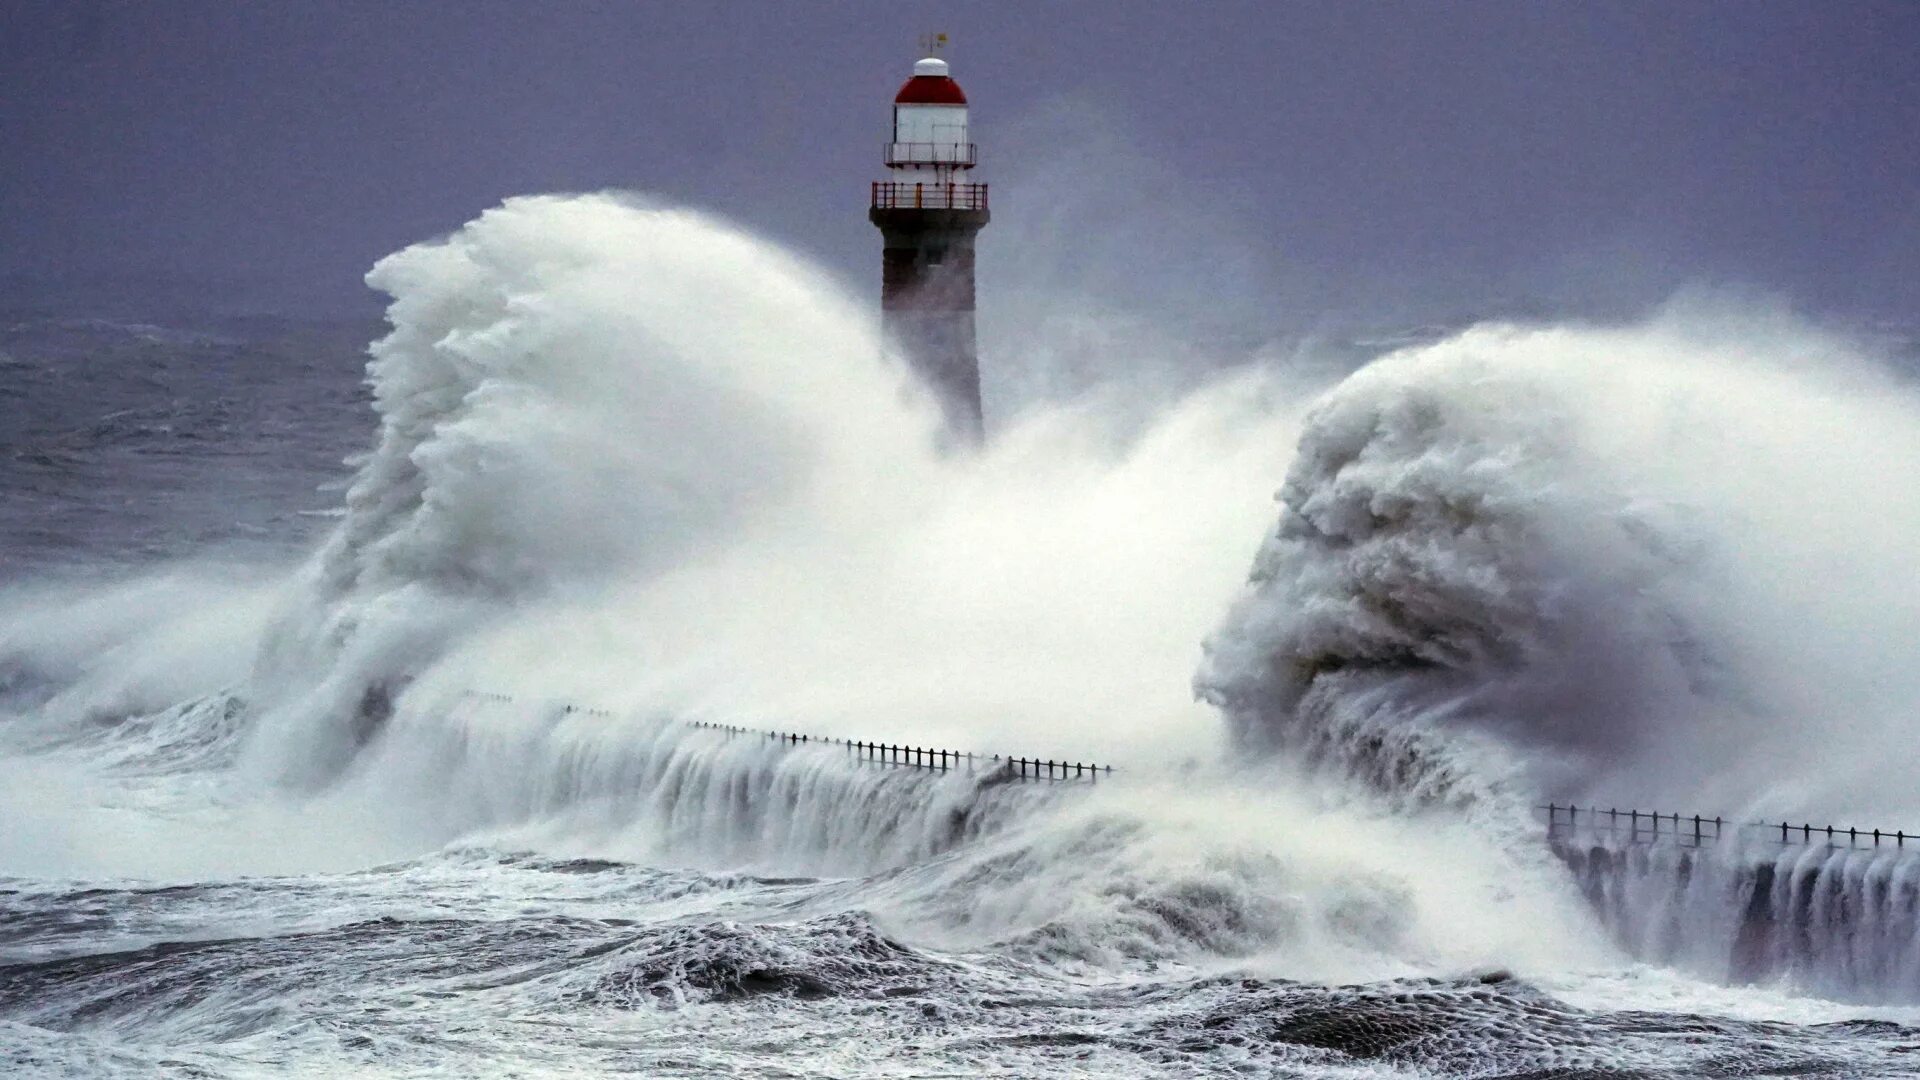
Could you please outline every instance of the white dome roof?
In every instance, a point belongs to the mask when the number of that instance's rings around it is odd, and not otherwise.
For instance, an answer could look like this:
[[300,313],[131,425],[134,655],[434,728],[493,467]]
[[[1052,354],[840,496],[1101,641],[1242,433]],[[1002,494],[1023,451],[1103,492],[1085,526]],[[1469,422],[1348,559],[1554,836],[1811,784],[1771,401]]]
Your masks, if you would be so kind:
[[913,69],[913,74],[917,76],[949,76],[949,66],[947,62],[936,57],[927,57],[916,62]]

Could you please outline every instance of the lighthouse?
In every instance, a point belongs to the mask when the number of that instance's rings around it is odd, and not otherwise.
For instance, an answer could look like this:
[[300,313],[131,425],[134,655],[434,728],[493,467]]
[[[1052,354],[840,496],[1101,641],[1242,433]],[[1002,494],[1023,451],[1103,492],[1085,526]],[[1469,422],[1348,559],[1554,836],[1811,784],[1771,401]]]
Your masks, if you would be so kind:
[[872,183],[870,219],[883,233],[882,318],[888,335],[906,350],[914,370],[940,401],[949,437],[959,445],[978,445],[984,436],[975,328],[974,238],[989,219],[988,185],[969,181],[978,156],[968,130],[967,99],[943,59],[930,55],[914,63],[913,72],[893,100],[891,138],[884,147],[886,179]]

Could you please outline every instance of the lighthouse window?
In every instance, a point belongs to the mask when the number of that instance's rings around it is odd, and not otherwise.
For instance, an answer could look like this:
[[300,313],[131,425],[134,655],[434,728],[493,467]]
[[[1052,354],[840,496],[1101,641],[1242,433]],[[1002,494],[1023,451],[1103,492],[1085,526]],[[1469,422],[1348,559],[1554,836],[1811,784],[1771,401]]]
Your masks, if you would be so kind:
[[944,248],[930,248],[927,253],[927,262],[931,265],[938,265],[943,262],[946,252]]

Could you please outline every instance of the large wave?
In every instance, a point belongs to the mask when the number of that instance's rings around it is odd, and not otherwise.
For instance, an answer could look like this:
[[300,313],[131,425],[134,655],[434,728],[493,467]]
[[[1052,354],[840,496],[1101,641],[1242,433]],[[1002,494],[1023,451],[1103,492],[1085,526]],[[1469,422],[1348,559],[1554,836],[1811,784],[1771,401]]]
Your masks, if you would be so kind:
[[[1915,406],[1849,345],[1780,319],[1757,333],[1680,310],[1628,329],[1484,327],[1375,361],[1302,411],[1322,381],[1256,355],[1163,400],[1165,379],[1028,406],[974,456],[936,450],[936,419],[864,309],[819,270],[713,217],[618,195],[513,199],[448,237],[384,259],[368,279],[394,298],[368,370],[380,423],[334,533],[308,565],[278,581],[208,584],[233,612],[214,633],[159,634],[136,619],[38,592],[8,605],[50,608],[18,663],[55,689],[31,697],[47,726],[94,727],[76,746],[193,762],[221,784],[169,871],[204,851],[219,871],[355,862],[471,843],[762,871],[874,875],[862,900],[925,935],[1000,942],[1049,959],[1269,958],[1281,975],[1361,978],[1498,963],[1591,964],[1608,956],[1545,847],[1518,842],[1524,803],[1545,794],[1754,804],[1903,809],[1898,785],[1860,785],[1857,752],[1898,729],[1908,608],[1888,575],[1902,555]],[[700,720],[1121,764],[1127,781],[1078,802],[977,777],[928,782],[710,738],[684,722]],[[1477,807],[1473,822],[1397,812],[1436,805]],[[118,856],[149,866],[160,826]],[[1254,555],[1281,475],[1282,520]],[[1787,782],[1770,772],[1784,752],[1810,767]],[[1845,713],[1852,732],[1816,731],[1809,718]],[[105,829],[44,843],[84,847]],[[1860,480],[1866,460],[1893,481]]]
[[1291,749],[1417,800],[1484,803],[1512,796],[1729,812],[1914,820],[1920,812],[1910,781],[1884,768],[1884,752],[1908,733],[1920,679],[1904,656],[1920,625],[1911,542],[1920,507],[1920,397],[1874,362],[1874,351],[1766,311],[1741,314],[1679,303],[1647,324],[1628,328],[1486,326],[1383,358],[1342,383],[1316,406],[1279,495],[1283,514],[1258,555],[1249,587],[1212,639],[1197,686],[1223,710],[1242,744]]
[[392,697],[455,640],[519,604],[649,575],[726,544],[728,535],[764,528],[829,474],[847,483],[885,474],[863,463],[915,459],[928,419],[904,400],[907,384],[847,302],[787,254],[703,215],[612,196],[513,199],[444,240],[409,248],[377,264],[368,282],[392,295],[390,334],[374,345],[368,372],[381,430],[347,494],[344,520],[309,569],[306,593],[265,648],[255,687],[263,701],[289,700],[274,768],[310,780],[331,776],[393,708]]

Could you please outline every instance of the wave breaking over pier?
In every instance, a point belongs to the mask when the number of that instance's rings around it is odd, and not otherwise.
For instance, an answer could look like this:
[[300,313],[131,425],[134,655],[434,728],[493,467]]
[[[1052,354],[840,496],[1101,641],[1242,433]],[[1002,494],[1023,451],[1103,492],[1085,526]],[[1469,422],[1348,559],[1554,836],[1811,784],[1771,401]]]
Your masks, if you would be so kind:
[[1006,402],[993,441],[971,456],[939,451],[936,418],[862,307],[807,262],[712,216],[622,195],[521,198],[379,264],[369,279],[394,299],[367,372],[377,434],[355,463],[330,534],[297,566],[170,568],[124,582],[38,581],[0,589],[0,914],[22,931],[1,944],[0,1063],[89,1076],[191,1069],[211,1076],[515,1068],[735,1073],[773,1045],[796,1072],[1176,1076],[1290,1072],[1898,1075],[1914,1042],[1913,879],[1901,830],[1888,851],[1542,835],[1535,805],[1719,806],[1725,821],[1920,821],[1920,794],[1887,762],[1920,689],[1906,650],[1920,628],[1906,567],[1920,512],[1920,403],[1866,346],[1776,313],[1682,303],[1630,327],[1481,325],[1393,351],[1351,373],[1280,350],[1207,358],[1202,372]]

